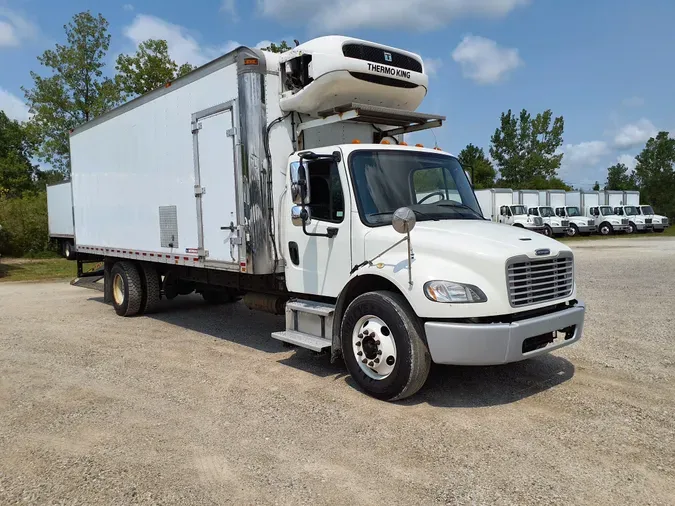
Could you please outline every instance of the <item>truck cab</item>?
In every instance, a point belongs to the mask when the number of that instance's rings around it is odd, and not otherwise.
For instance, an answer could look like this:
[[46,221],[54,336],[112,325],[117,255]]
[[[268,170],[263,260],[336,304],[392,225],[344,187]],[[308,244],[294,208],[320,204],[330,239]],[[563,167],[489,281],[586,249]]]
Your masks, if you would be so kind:
[[528,209],[528,214],[537,217],[537,216],[542,218],[544,225],[544,234],[550,237],[566,235],[570,224],[569,220],[556,215],[552,207],[548,206],[536,206]]
[[569,227],[566,234],[570,237],[574,237],[579,235],[588,235],[597,232],[597,227],[595,224],[595,219],[585,217],[576,206],[555,207],[555,214],[562,219],[566,219],[569,220]]
[[637,206],[623,205],[613,208],[616,215],[627,218],[629,221],[630,233],[645,232],[649,231],[653,229],[653,218],[640,214]]
[[617,215],[612,207],[604,205],[605,206],[594,206],[586,208],[586,216],[595,220],[598,225],[598,230],[601,235],[608,235],[619,232],[630,232],[629,220],[627,218]]
[[655,214],[654,209],[649,205],[640,205],[635,208],[646,220],[651,219],[654,232],[658,233],[662,233],[670,226],[668,217],[663,216]]
[[513,205],[507,206],[505,205],[500,207],[498,222],[504,224],[526,229],[538,233],[545,233],[543,218],[530,215],[527,209],[524,205]]

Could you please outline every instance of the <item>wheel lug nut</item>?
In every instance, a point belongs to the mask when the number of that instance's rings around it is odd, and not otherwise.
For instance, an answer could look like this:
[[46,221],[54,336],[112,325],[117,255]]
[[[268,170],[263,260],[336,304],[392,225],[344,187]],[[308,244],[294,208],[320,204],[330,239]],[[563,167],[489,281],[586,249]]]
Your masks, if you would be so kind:
[[363,354],[364,353],[360,351],[356,354],[359,356],[362,356]]
[[363,339],[364,335],[365,334],[361,333],[359,335],[358,333],[358,338],[361,339]]
[[373,367],[374,366],[374,362],[371,361],[368,365],[369,367]]
[[356,346],[360,347],[362,343],[359,341],[360,342],[356,342]]
[[377,340],[373,343],[376,343],[374,344],[378,346],[380,345],[380,341],[378,340]]
[[377,353],[377,355],[382,355],[382,351],[380,350],[378,350]]
[[374,362],[378,364],[380,363],[380,359],[378,358],[376,358],[375,357]]
[[368,360],[364,358],[362,361],[362,363],[366,364],[368,361]]

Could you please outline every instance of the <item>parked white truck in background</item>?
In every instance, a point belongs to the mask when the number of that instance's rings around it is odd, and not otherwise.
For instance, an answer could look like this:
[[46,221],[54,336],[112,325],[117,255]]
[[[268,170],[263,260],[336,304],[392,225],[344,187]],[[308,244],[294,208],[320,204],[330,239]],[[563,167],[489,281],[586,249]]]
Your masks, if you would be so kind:
[[660,215],[656,215],[651,205],[639,205],[635,207],[645,219],[652,219],[653,231],[657,233],[663,233],[670,225],[668,217]]
[[514,192],[510,189],[499,189],[476,190],[475,194],[481,208],[484,217],[494,222],[500,223],[526,229],[535,232],[542,233],[544,229],[543,226],[543,220],[528,215],[526,207],[519,205],[513,205],[514,197]]
[[653,229],[653,218],[650,216],[643,216],[639,211],[637,206],[625,205],[620,205],[613,208],[616,215],[627,218],[629,222],[630,233],[645,232],[649,231]]
[[253,309],[286,314],[286,328],[272,334],[274,338],[316,351],[330,350],[333,361],[341,356],[356,384],[378,399],[395,400],[411,396],[425,383],[431,363],[471,365],[503,364],[527,359],[576,342],[582,335],[585,307],[576,297],[573,252],[565,245],[527,230],[506,227],[484,220],[469,181],[456,157],[441,151],[397,144],[398,135],[440,125],[444,118],[415,112],[427,92],[428,81],[421,58],[413,53],[352,38],[324,36],[279,55],[242,47],[159,89],[117,108],[76,129],[71,136],[72,176],[78,257],[78,262],[105,260],[105,297],[122,317],[155,310],[161,295],[168,298],[197,291],[209,302],[227,303],[241,297]]
[[528,214],[537,217],[537,216],[542,218],[544,225],[544,234],[550,237],[566,235],[569,227],[570,222],[565,218],[560,217],[555,213],[553,208],[548,206],[537,206],[528,208]]
[[586,216],[590,218],[594,218],[598,226],[599,233],[606,236],[618,232],[630,232],[629,219],[617,215],[611,206],[603,205],[605,206],[591,206],[586,208]]
[[70,260],[74,260],[76,255],[75,250],[75,235],[73,219],[73,211],[72,190],[70,181],[65,181],[58,184],[47,186],[48,224],[49,237],[57,243],[59,252],[66,258]]

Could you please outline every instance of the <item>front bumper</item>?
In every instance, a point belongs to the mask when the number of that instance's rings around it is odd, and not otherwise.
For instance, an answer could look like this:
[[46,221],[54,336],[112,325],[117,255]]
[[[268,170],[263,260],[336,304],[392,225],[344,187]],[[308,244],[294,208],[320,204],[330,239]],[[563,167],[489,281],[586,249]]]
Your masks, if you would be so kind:
[[562,235],[566,234],[569,227],[551,227],[554,234],[558,235]]
[[525,227],[527,230],[539,233],[544,233],[545,229],[545,226],[525,226]]
[[653,229],[656,230],[663,230],[667,229],[670,225],[671,224],[653,224]]
[[612,225],[614,232],[626,232],[630,231],[630,226],[628,225]]
[[577,225],[577,227],[580,233],[596,233],[597,231],[597,226],[593,225],[594,226],[582,225]]
[[[430,353],[433,361],[438,364],[466,365],[479,366],[505,364],[532,358],[572,344],[581,338],[584,323],[585,305],[581,300],[576,306],[554,313],[511,323],[499,324],[465,324],[438,322],[425,322],[425,330]],[[544,348],[523,353],[523,344],[527,339],[570,328],[574,329],[571,337],[566,340],[559,336],[555,341]]]

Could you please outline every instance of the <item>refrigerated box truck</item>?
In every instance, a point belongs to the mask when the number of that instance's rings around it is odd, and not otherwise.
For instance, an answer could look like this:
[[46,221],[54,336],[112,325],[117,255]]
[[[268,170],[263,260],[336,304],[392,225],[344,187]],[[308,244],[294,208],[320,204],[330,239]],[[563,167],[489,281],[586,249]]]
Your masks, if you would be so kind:
[[573,253],[567,246],[527,230],[499,225],[484,219],[467,176],[456,156],[440,150],[404,145],[400,135],[441,125],[444,117],[416,112],[429,86],[422,59],[414,53],[357,39],[335,36],[315,39],[280,55],[242,47],[153,92],[136,99],[76,129],[70,137],[77,251],[85,255],[77,261],[105,261],[104,296],[122,317],[157,310],[161,297],[171,298],[196,291],[208,302],[227,303],[242,297],[249,308],[286,315],[285,326],[271,337],[315,351],[330,350],[332,361],[342,357],[351,376],[364,391],[380,399],[395,400],[411,396],[425,383],[431,363],[470,365],[502,364],[528,359],[580,340],[586,307],[576,296]]
[[70,181],[65,181],[58,184],[47,186],[48,224],[48,231],[50,239],[56,242],[59,251],[66,259],[75,260],[75,237],[73,211],[72,189]]

